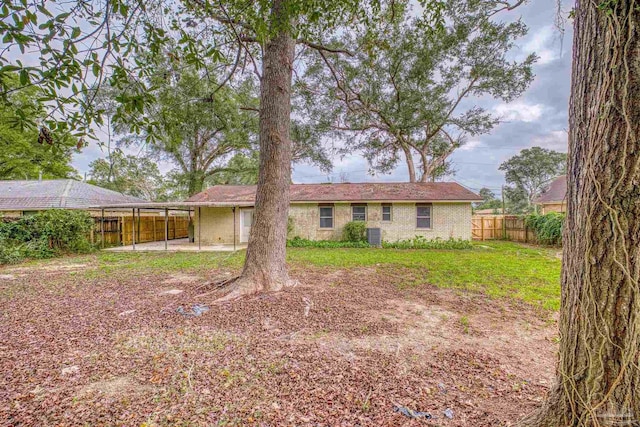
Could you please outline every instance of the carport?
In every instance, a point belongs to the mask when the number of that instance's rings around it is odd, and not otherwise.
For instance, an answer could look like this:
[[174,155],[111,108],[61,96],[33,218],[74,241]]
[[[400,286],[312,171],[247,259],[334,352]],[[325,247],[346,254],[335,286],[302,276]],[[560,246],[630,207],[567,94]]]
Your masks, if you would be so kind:
[[[131,250],[155,251],[159,250],[170,251],[232,250],[234,251],[245,246],[237,244],[235,217],[236,209],[253,205],[248,203],[201,202],[147,202],[143,203],[134,203],[114,204],[94,206],[93,208],[101,210],[101,224],[100,229],[102,245],[104,249],[104,216],[105,210],[116,209],[121,210],[126,209],[130,209],[132,214],[132,218],[137,218],[139,228],[141,211],[148,211],[163,212],[164,216],[164,243],[163,247],[158,245],[156,240],[153,244],[136,242],[136,220],[132,221],[133,226],[131,232],[132,241]],[[201,225],[202,221],[198,221],[197,229],[193,231],[197,237],[197,245],[190,242],[180,242],[177,244],[169,244],[169,213],[177,211],[188,212],[189,216],[193,213],[198,212],[198,217],[201,218],[201,207],[224,208],[230,209],[233,215],[234,224],[233,231],[233,246],[229,245],[229,249],[224,249],[223,245],[207,245],[203,248],[202,241],[202,234]],[[108,249],[118,251],[129,250],[129,246],[123,246]]]

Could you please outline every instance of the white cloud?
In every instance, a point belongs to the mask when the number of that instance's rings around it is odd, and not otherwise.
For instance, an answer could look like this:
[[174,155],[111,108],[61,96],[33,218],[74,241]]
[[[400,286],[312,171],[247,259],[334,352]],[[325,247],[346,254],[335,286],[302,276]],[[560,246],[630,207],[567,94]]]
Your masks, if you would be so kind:
[[534,122],[539,120],[543,113],[546,107],[542,104],[529,104],[522,102],[516,102],[514,103],[496,105],[493,109],[496,114],[504,121],[511,121]]
[[524,57],[534,52],[539,57],[537,63],[539,65],[544,65],[554,61],[561,57],[561,51],[560,46],[555,45],[557,39],[554,27],[550,26],[546,26],[532,33],[530,37],[522,47],[522,52]]
[[472,151],[478,148],[486,146],[479,140],[470,140],[463,145],[457,150],[462,151]]
[[567,131],[563,130],[555,130],[557,131],[552,131],[544,135],[534,137],[531,141],[531,146],[541,146],[539,147],[550,149],[561,152],[568,152],[568,135]]

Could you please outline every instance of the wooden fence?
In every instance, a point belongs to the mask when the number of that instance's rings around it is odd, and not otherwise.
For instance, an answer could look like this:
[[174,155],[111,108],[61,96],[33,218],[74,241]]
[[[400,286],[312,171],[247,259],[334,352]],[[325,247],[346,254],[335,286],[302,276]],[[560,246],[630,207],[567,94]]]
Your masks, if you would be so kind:
[[[124,245],[132,245],[133,222],[135,219],[135,239],[136,243],[141,243],[165,240],[165,216],[146,216],[136,217],[127,216],[123,217],[105,217],[104,222],[104,240],[105,246]],[[168,219],[168,240],[188,237],[188,231],[189,217],[185,216],[170,216]],[[101,227],[101,217],[95,218],[95,226],[91,241],[99,242],[102,234]]]
[[511,215],[472,215],[472,238],[475,240],[493,240],[498,239],[535,243],[537,240],[534,231],[527,227],[524,217]]

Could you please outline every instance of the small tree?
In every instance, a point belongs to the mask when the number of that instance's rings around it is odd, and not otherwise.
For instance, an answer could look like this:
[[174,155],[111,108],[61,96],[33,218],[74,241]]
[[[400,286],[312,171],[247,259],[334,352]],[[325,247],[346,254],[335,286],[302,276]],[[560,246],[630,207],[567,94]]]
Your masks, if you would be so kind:
[[566,161],[567,157],[566,153],[562,153],[539,147],[531,147],[533,148],[523,150],[517,155],[502,163],[498,170],[504,171],[506,182],[511,184],[527,193],[527,206],[531,208],[533,201],[553,179],[566,172]]

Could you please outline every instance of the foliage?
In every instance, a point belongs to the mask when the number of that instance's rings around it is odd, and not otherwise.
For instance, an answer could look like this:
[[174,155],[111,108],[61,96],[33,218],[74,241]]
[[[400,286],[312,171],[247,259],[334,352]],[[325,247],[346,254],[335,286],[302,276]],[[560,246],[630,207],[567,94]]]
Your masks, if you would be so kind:
[[[23,125],[24,121],[37,122],[45,116],[45,107],[39,99],[41,93],[35,86],[21,91],[12,93],[5,98],[0,98],[0,179],[38,179],[41,173],[44,179],[65,178],[73,177],[78,174],[71,165],[72,155],[77,149],[72,140],[66,136],[57,134],[53,136],[61,143],[57,144],[51,144],[39,140],[38,131],[31,127]],[[18,87],[17,76],[11,74],[8,78],[10,88]]]
[[310,248],[368,248],[371,246],[365,241],[344,241],[322,240],[313,240],[303,239],[299,237],[295,237],[292,239],[287,241],[287,247]]
[[534,230],[538,241],[543,244],[554,245],[562,245],[562,232],[564,224],[565,215],[561,213],[552,212],[547,214],[541,215],[536,214],[530,215],[525,218],[526,225]]
[[483,199],[482,203],[475,203],[473,207],[475,210],[488,209],[493,209],[497,211],[502,209],[502,201],[496,198],[495,193],[488,188],[480,188],[479,194]]
[[90,163],[90,178],[89,183],[125,194],[151,201],[162,201],[167,199],[164,179],[158,168],[157,163],[144,156],[126,155],[117,149],[111,153],[108,159],[97,159]]
[[526,193],[528,206],[531,206],[534,200],[542,191],[549,182],[556,177],[566,172],[566,162],[567,158],[566,153],[562,153],[539,147],[531,147],[533,148],[523,150],[517,155],[502,163],[498,170],[504,171],[507,183],[512,184],[515,188],[520,189]]
[[64,253],[81,253],[90,251],[92,247],[88,239],[89,233],[94,225],[94,221],[87,212],[69,210],[53,209],[22,217],[14,221],[0,222],[0,263],[16,262],[26,258],[47,258]]
[[406,239],[393,242],[382,241],[382,248],[405,249],[472,249],[473,247],[472,243],[468,240],[451,238],[446,240],[440,238],[432,239],[428,239],[423,236],[416,235],[413,239]]
[[[340,47],[352,51],[351,55],[333,55],[329,53],[310,57],[307,73],[316,83],[304,87],[308,89],[308,108],[315,111],[314,117],[333,121],[334,130],[343,131],[347,143],[344,153],[352,153],[354,149],[362,150],[373,168],[384,173],[394,169],[402,157],[408,165],[410,181],[434,180],[453,172],[448,158],[467,138],[487,133],[498,123],[499,118],[473,102],[472,98],[491,97],[509,102],[524,92],[533,79],[532,66],[536,58],[533,54],[519,62],[510,60],[509,53],[517,40],[526,34],[527,28],[520,19],[506,24],[495,19],[495,2],[459,1],[444,1],[442,13],[446,23],[443,31],[433,32],[428,21],[416,16],[408,2],[392,2],[385,12],[390,23],[358,28],[340,37]],[[327,94],[323,99],[318,93]]]
[[527,193],[524,188],[517,186],[513,187],[507,186],[504,187],[505,201],[505,210],[507,214],[515,215],[526,214],[530,213],[533,209],[529,201]]
[[366,235],[366,222],[362,221],[350,221],[344,225],[343,232],[343,240],[353,242],[362,242],[367,240]]

